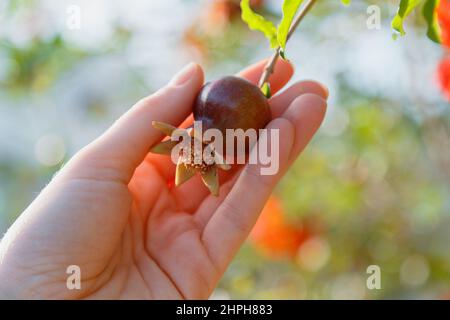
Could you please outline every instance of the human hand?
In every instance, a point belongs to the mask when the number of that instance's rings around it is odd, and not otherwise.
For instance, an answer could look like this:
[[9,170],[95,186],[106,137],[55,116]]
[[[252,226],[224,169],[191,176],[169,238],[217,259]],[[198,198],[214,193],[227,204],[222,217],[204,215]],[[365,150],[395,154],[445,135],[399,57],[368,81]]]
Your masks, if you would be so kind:
[[[259,164],[246,165],[233,170],[221,177],[220,197],[211,196],[198,176],[175,189],[170,182],[174,176],[175,166],[168,157],[148,153],[149,149],[162,139],[162,135],[150,125],[154,119],[177,126],[188,123],[194,98],[203,84],[203,72],[197,64],[191,64],[180,72],[167,86],[136,104],[99,138],[84,148],[72,158],[14,223],[0,243],[0,294],[5,298],[40,298],[63,299],[88,298],[110,299],[129,298],[176,299],[180,298],[197,299],[208,298],[232,259],[246,238],[275,185],[311,139],[323,120],[326,109],[327,90],[319,84],[311,81],[297,83],[270,99],[273,117],[267,128],[280,129],[280,169],[278,174],[271,176],[259,175]],[[279,61],[271,78],[271,86],[274,92],[280,90],[289,80],[293,73],[292,65],[284,61]],[[66,286],[67,275],[66,270],[69,265],[78,265],[81,271],[81,290],[69,290]],[[265,60],[243,71],[239,75],[256,83],[264,66]]]

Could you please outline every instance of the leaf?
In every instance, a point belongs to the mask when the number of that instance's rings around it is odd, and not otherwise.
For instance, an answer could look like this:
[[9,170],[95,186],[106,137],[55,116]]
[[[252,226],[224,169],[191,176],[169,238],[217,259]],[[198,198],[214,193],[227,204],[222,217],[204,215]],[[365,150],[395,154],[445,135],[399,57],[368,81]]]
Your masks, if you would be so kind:
[[277,37],[278,45],[284,50],[286,46],[287,39],[290,27],[299,8],[303,1],[304,0],[285,0],[283,3],[283,17],[278,27],[277,33]]
[[349,5],[351,2],[351,0],[341,0],[341,2],[345,5]]
[[261,88],[261,90],[266,98],[269,99],[270,99],[272,95],[271,93],[271,89],[270,84],[269,82],[265,82]]
[[270,21],[266,19],[262,16],[254,12],[251,8],[249,2],[251,0],[242,0],[240,4],[242,12],[242,21],[246,22],[250,29],[262,32],[269,41],[272,48],[277,48],[277,30],[274,24]]
[[405,32],[403,24],[404,24],[404,20],[410,15],[413,10],[423,2],[423,0],[401,0],[399,7],[398,13],[397,14],[392,21],[391,25],[393,29],[401,35],[405,35]]
[[437,14],[437,9],[441,0],[427,0],[423,8],[422,12],[428,26],[427,34],[428,38],[437,43],[441,43],[441,31],[439,25]]

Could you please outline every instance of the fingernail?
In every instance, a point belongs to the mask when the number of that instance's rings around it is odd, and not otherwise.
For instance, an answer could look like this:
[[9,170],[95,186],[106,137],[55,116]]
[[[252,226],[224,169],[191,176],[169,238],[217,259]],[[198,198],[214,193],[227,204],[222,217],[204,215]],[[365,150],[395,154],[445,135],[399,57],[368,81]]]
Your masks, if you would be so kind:
[[196,63],[191,62],[187,65],[173,77],[169,84],[172,85],[179,86],[185,84],[193,75],[197,67]]

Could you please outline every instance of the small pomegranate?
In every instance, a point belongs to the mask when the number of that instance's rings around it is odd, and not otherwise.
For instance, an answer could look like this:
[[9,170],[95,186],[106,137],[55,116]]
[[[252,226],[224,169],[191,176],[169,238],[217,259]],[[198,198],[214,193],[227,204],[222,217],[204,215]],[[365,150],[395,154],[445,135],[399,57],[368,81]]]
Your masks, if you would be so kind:
[[202,122],[204,130],[213,128],[218,129],[225,135],[227,129],[242,129],[244,130],[253,129],[257,130],[265,127],[271,118],[270,108],[267,99],[258,87],[244,79],[232,76],[228,76],[214,82],[208,83],[202,88],[198,95],[193,109],[194,119]]
[[[259,87],[241,78],[229,76],[213,82],[205,84],[198,94],[193,107],[194,120],[202,122],[202,130],[217,129],[223,134],[224,142],[227,129],[241,129],[245,131],[252,129],[258,131],[264,128],[271,119],[271,114],[268,100]],[[218,173],[218,168],[225,170],[231,169],[229,165],[225,163],[224,156],[217,153],[212,150],[210,159],[203,159],[204,150],[209,146],[209,141],[205,141],[192,127],[186,130],[192,140],[190,145],[194,146],[188,153],[181,148],[178,161],[174,185],[179,185],[191,178],[196,172],[200,172],[203,181],[213,195],[218,195],[219,188]],[[166,140],[152,148],[151,152],[170,155],[178,141]],[[168,136],[172,135],[177,128],[167,124],[154,121],[153,126]],[[200,140],[198,144],[193,143],[195,139]],[[200,162],[195,160],[200,157]]]

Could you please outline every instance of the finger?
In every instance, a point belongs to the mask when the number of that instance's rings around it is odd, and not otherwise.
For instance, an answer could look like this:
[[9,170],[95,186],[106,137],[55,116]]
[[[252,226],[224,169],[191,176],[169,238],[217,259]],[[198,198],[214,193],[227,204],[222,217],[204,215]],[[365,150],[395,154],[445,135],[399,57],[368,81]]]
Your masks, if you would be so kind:
[[165,183],[169,185],[173,183],[175,179],[176,164],[172,160],[171,156],[151,153],[148,153],[145,159],[142,163],[138,168],[142,165],[150,165],[154,166],[159,176]]
[[277,95],[271,98],[270,101],[273,119],[274,118],[281,116],[287,109],[294,100],[299,96],[308,93],[316,94],[324,99],[328,99],[329,93],[328,88],[319,82],[307,80],[308,81],[301,81],[296,83]]
[[140,101],[127,112],[99,138],[84,149],[78,157],[76,163],[80,164],[76,170],[72,170],[72,173],[87,175],[100,178],[116,179],[128,183],[132,176],[135,169],[144,159],[151,147],[162,139],[163,135],[152,127],[152,120],[165,122],[177,126],[191,113],[194,100],[203,83],[203,71],[199,65],[191,63],[176,75],[167,86],[150,96]]
[[[310,94],[299,96],[290,106],[283,117],[273,120],[271,124],[275,123],[280,128],[280,169],[277,175],[269,176],[259,175],[258,166],[247,165],[240,175],[235,185],[206,225],[203,232],[202,238],[209,253],[219,268],[225,268],[248,235],[271,192],[292,161],[307,144],[320,126],[326,110],[326,101],[320,97]],[[293,129],[289,127],[290,123]]]
[[308,94],[301,95],[294,100],[286,111],[282,116],[284,118],[295,124],[296,130],[291,154],[289,159],[290,163],[296,159],[306,146],[318,129],[323,121],[326,111],[327,101],[318,95],[307,93]]
[[[283,116],[290,120],[294,124],[299,123],[297,113],[302,111],[304,109],[298,110],[298,103],[292,104],[301,95],[311,93],[316,95],[325,99],[328,97],[328,89],[320,83],[313,81],[302,81],[293,85],[276,96],[272,98],[270,102],[272,110],[273,118]],[[224,186],[221,187],[219,197],[208,197],[200,204],[196,214],[199,226],[204,227],[212,216],[214,212],[225,198],[227,194],[231,189],[231,186],[224,181]],[[305,125],[302,125],[302,127],[297,129],[299,136],[297,140],[303,140],[304,133],[302,131]],[[298,145],[293,153],[299,155]],[[310,124],[315,125],[315,123],[308,122],[306,125]],[[307,128],[306,128],[306,133],[311,131]],[[289,109],[289,112],[285,112]]]
[[[276,155],[279,166],[275,173],[270,175],[264,175],[262,170],[264,166],[260,163],[254,164],[247,164],[242,171],[232,189],[223,201],[208,223],[203,231],[202,238],[203,242],[216,266],[221,270],[226,266],[240,245],[245,239],[250,231],[272,190],[275,186],[288,161],[290,155],[295,129],[291,122],[283,118],[279,118],[272,121],[267,127],[267,131],[261,135],[258,141],[257,148],[253,148],[251,152],[251,156],[258,156],[258,152],[263,145],[269,146],[272,155]],[[273,137],[272,134],[279,132],[279,137]]]
[[213,196],[209,196],[204,199],[199,205],[195,214],[194,218],[199,228],[203,230],[219,206],[221,205],[232,189],[238,178],[243,168],[242,165],[238,170],[228,177],[227,181],[221,184],[219,195],[217,197]]
[[168,191],[164,183],[158,179],[158,170],[154,165],[144,161],[136,169],[132,179],[128,185],[129,190],[133,196],[133,201],[134,211],[138,212],[145,220],[148,215],[157,202],[158,201],[164,202],[163,198],[169,197]]
[[[272,94],[274,94],[284,87],[289,81],[294,73],[294,68],[290,62],[280,59],[276,63],[273,74],[269,78]],[[242,77],[257,85],[268,61],[268,58],[245,69],[237,74],[238,76]]]
[[194,214],[199,210],[199,206],[207,199],[211,198],[216,200],[222,195],[226,193],[226,187],[224,187],[235,174],[239,170],[239,166],[234,166],[231,170],[227,171],[219,170],[219,176],[220,188],[219,197],[211,195],[211,193],[202,180],[199,174],[194,177],[185,183],[173,189],[174,194],[178,200],[177,202],[180,204],[180,209]]

